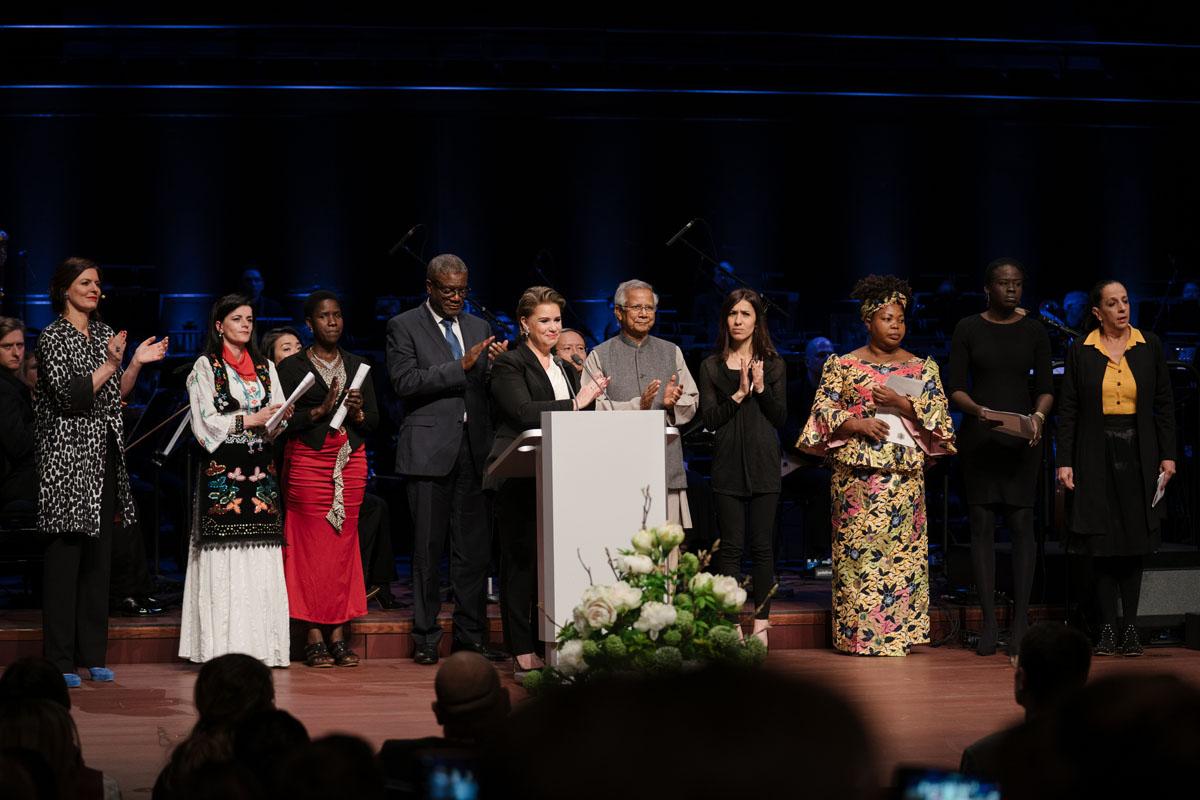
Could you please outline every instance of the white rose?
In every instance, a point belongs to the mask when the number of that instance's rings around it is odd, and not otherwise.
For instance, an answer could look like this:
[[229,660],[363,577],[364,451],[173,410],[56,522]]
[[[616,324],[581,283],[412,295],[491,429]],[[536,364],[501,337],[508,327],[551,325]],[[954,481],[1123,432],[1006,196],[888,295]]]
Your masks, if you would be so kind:
[[655,535],[651,530],[641,529],[633,536],[632,541],[633,546],[639,553],[648,554],[651,552],[655,544]]
[[656,529],[657,537],[657,541],[664,550],[670,550],[683,543],[685,536],[683,527],[678,524],[668,522]]
[[573,610],[573,621],[575,628],[581,636],[587,636],[590,630],[584,611],[584,607],[580,605]]
[[610,600],[620,613],[637,608],[642,604],[642,591],[621,580],[611,587]]
[[617,557],[616,564],[618,571],[623,573],[637,575],[649,574],[654,568],[654,562],[648,555],[636,554],[629,555],[621,555]]
[[703,572],[693,576],[689,584],[690,588],[693,592],[701,592],[705,590],[711,589],[714,577],[711,573]]
[[746,598],[746,592],[739,585],[737,580],[730,576],[717,576],[712,579],[712,592],[714,596],[727,610],[739,610],[744,603]]
[[617,612],[610,597],[609,587],[603,586],[592,586],[585,592],[582,604],[583,616],[590,629],[603,629],[611,626],[616,620]]
[[558,645],[558,662],[557,667],[559,671],[567,675],[572,675],[586,671],[587,665],[583,655],[583,640],[573,639]]
[[677,613],[674,606],[653,601],[643,603],[638,620],[634,624],[634,628],[648,633],[651,639],[656,639],[659,632],[675,623],[677,618]]

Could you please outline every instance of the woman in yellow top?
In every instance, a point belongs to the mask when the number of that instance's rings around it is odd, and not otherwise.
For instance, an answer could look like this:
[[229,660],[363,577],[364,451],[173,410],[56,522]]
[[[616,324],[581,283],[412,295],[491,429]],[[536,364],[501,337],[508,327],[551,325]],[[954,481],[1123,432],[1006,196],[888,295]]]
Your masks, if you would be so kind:
[[[1161,343],[1155,335],[1130,326],[1130,306],[1125,286],[1109,279],[1094,286],[1090,295],[1089,334],[1073,344],[1067,356],[1059,403],[1056,457],[1058,482],[1075,493],[1069,517],[1069,550],[1091,556],[1101,629],[1095,654],[1136,656],[1143,653],[1136,626],[1143,557],[1159,548],[1159,525],[1165,503],[1151,506],[1160,477],[1164,484],[1174,476],[1176,444],[1172,389]],[[1119,647],[1116,641],[1118,591],[1122,601],[1124,627]]]
[[[907,283],[892,276],[871,276],[859,281],[851,295],[862,302],[861,315],[870,338],[867,345],[843,356],[831,356],[825,363],[810,415],[797,446],[810,452],[828,455],[832,463],[833,642],[838,651],[863,655],[906,655],[912,645],[929,643],[928,545],[923,472],[928,457],[953,452],[953,429],[937,365],[932,359],[922,359],[899,347],[905,333],[905,311],[912,293]],[[876,414],[891,413],[887,421]]]

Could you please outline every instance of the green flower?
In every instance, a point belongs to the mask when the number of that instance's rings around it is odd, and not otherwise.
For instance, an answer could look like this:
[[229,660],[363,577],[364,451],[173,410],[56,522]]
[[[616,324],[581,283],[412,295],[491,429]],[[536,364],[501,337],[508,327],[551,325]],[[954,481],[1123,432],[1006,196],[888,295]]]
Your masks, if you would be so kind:
[[603,646],[604,653],[611,659],[616,660],[623,660],[627,655],[627,649],[625,644],[619,636],[615,635],[610,635],[604,639]]
[[582,654],[585,660],[590,662],[600,655],[601,650],[599,644],[593,640],[584,640],[582,648]]
[[744,651],[747,657],[747,662],[753,665],[762,663],[766,658],[768,650],[767,646],[757,637],[752,637],[747,638],[744,644]]
[[699,570],[700,566],[699,558],[692,552],[682,554],[679,564],[679,569],[688,576],[696,574]]
[[677,609],[684,610],[689,610],[693,608],[693,597],[688,593],[682,592],[675,595],[673,602]]
[[673,628],[662,633],[662,642],[670,648],[677,648],[682,642],[683,637],[681,632],[677,628]]
[[733,627],[722,625],[713,628],[710,632],[710,638],[716,648],[722,652],[733,653],[740,645],[735,629]]
[[654,652],[654,665],[656,669],[667,671],[676,671],[680,669],[682,665],[682,654],[676,647],[662,647]]
[[538,694],[543,687],[544,681],[543,670],[530,670],[524,677],[522,686],[525,690],[534,695]]
[[691,636],[694,631],[694,615],[689,611],[681,609],[677,611],[676,622],[676,629],[685,636]]

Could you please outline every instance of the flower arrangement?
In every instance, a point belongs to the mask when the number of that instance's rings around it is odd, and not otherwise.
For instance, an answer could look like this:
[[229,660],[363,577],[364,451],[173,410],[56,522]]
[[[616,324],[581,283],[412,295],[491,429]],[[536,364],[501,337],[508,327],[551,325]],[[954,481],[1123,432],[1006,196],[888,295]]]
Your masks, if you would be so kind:
[[597,675],[616,672],[671,671],[713,662],[753,665],[762,662],[767,649],[757,637],[740,638],[737,619],[748,593],[733,577],[714,575],[705,571],[711,560],[711,552],[678,552],[685,535],[680,525],[668,523],[652,528],[644,527],[632,536],[631,547],[608,559],[617,582],[607,585],[591,584],[584,592],[571,620],[557,634],[558,665],[527,673],[523,686],[533,694],[560,685],[579,683]]

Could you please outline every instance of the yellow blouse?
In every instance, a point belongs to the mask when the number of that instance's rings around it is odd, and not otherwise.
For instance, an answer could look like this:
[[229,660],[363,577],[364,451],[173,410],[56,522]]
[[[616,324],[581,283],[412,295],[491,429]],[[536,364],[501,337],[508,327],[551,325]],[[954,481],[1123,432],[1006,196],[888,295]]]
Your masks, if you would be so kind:
[[[1106,369],[1102,385],[1102,410],[1105,415],[1131,415],[1136,413],[1137,397],[1137,385],[1124,353],[1119,363],[1114,364],[1101,342],[1099,329],[1095,329],[1084,339],[1084,344],[1095,346],[1106,358]],[[1138,329],[1132,327],[1126,351],[1139,344],[1145,344],[1146,340]]]

